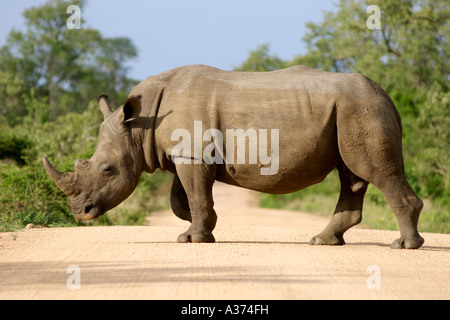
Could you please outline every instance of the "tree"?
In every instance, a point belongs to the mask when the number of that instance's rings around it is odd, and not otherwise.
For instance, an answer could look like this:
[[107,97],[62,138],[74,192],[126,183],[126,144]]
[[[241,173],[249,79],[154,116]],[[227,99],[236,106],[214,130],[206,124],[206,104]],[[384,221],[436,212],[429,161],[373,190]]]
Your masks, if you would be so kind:
[[136,84],[136,81],[129,79],[127,75],[129,69],[125,64],[128,59],[133,58],[137,56],[137,50],[130,39],[122,37],[114,38],[103,39],[101,46],[102,50],[96,58],[99,64],[98,66],[104,77],[105,88],[104,92],[108,92],[113,106],[124,99],[124,94],[128,94],[129,88]]
[[235,72],[236,71],[259,72],[276,70],[286,68],[288,64],[275,55],[270,55],[270,44],[262,44],[256,50],[249,51],[249,56],[245,62],[239,67],[235,68]]
[[[127,89],[133,82],[127,76],[127,69],[123,66],[127,60],[136,56],[137,52],[131,40],[124,38],[103,38],[99,31],[90,28],[72,29],[67,28],[67,8],[71,5],[78,5],[82,11],[85,6],[85,1],[59,0],[50,0],[44,5],[27,9],[24,13],[26,24],[26,31],[11,30],[6,45],[0,49],[0,71],[13,75],[23,80],[26,91],[34,90],[37,100],[49,102],[51,119],[70,111],[79,111],[85,108],[90,100],[109,89],[111,95],[116,96],[118,91]],[[105,85],[112,74],[117,74],[112,86]]]
[[411,103],[406,112],[410,112],[417,116],[419,112],[415,107],[417,100],[423,101],[427,90],[431,89],[448,91],[450,66],[448,42],[450,11],[446,0],[429,0],[425,1],[413,0],[404,1],[388,0],[371,1],[371,4],[378,5],[381,10],[381,29],[369,30],[366,25],[366,21],[369,17],[367,10],[368,6],[365,1],[354,0],[352,1],[340,1],[335,12],[326,12],[323,21],[317,24],[313,23],[307,24],[309,30],[304,39],[308,46],[307,55],[294,58],[293,64],[305,64],[325,70],[340,72],[358,72],[366,75],[382,85],[385,89],[398,98],[409,95],[415,98],[405,102]]
[[13,73],[6,71],[0,70],[0,125],[5,124],[16,125],[21,117],[25,116],[27,110],[25,109],[22,97],[22,95],[26,90],[23,80],[18,76]]

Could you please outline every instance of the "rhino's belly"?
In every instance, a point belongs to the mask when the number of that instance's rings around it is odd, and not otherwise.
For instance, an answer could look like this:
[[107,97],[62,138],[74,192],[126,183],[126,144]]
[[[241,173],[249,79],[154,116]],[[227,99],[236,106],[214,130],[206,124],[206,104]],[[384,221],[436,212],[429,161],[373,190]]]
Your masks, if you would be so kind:
[[248,163],[244,164],[229,163],[217,166],[217,172],[216,179],[222,182],[261,192],[276,194],[291,193],[305,188],[320,182],[336,167],[339,161],[339,155],[337,145],[333,146],[332,143],[326,143],[322,148],[318,147],[307,150],[301,148],[301,146],[287,150],[280,150],[278,165],[273,158],[271,163],[263,164],[259,163],[255,164]]

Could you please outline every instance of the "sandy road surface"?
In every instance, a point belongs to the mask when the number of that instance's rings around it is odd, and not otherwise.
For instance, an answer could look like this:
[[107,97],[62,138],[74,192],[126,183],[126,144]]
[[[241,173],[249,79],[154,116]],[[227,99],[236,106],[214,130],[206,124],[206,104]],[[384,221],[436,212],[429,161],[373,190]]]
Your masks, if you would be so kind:
[[[36,229],[0,234],[0,299],[450,299],[450,235],[422,234],[426,241],[424,247],[415,251],[390,250],[389,245],[398,236],[398,232],[352,229],[347,234],[345,247],[320,247],[308,245],[310,238],[320,232],[328,223],[328,219],[289,211],[259,209],[251,192],[217,183],[215,190],[216,209],[219,219],[215,234],[217,244],[176,244],[175,239],[189,226],[169,212],[158,212],[149,217],[149,227],[99,227]],[[66,273],[71,265],[79,267],[80,290],[70,290],[67,285],[77,284],[73,277],[76,273]]]

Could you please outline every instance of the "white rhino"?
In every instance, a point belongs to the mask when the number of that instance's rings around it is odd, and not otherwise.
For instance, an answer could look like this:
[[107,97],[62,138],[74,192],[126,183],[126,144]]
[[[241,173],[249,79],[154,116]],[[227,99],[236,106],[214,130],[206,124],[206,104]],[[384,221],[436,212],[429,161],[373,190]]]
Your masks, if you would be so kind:
[[[123,105],[114,112],[109,108],[105,94],[99,98],[99,107],[105,118],[100,129],[97,151],[89,161],[77,159],[74,173],[60,173],[44,158],[45,169],[58,185],[71,199],[73,214],[77,220],[96,218],[125,200],[135,189],[142,172],[153,173],[156,169],[167,170],[175,175],[171,192],[171,206],[176,216],[192,222],[190,228],[178,237],[178,242],[214,242],[213,230],[218,219],[213,207],[212,188],[216,180],[244,188],[275,194],[294,192],[322,181],[334,168],[338,167],[341,184],[340,198],[331,221],[324,231],[310,240],[313,245],[344,245],[343,233],[361,221],[363,200],[369,182],[374,184],[386,197],[399,222],[401,237],[392,244],[394,248],[418,248],[425,242],[416,229],[423,204],[408,184],[404,174],[402,150],[402,131],[400,117],[393,102],[381,87],[362,75],[324,72],[300,66],[278,71],[259,73],[228,72],[200,65],[178,68],[146,79],[134,88]],[[180,146],[182,136],[175,132],[191,134],[192,149]],[[228,135],[226,130],[241,133],[236,135]],[[271,172],[262,174],[264,167]],[[270,144],[270,151],[263,149]]]

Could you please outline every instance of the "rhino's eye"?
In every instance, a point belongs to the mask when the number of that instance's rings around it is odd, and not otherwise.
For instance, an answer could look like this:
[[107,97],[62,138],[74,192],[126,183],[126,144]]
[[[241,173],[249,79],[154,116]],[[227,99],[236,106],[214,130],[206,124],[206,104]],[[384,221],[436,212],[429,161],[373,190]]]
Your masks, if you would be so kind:
[[102,164],[100,167],[101,173],[106,176],[110,175],[112,173],[113,169],[110,165],[106,164]]

